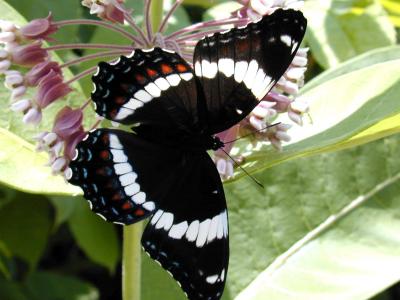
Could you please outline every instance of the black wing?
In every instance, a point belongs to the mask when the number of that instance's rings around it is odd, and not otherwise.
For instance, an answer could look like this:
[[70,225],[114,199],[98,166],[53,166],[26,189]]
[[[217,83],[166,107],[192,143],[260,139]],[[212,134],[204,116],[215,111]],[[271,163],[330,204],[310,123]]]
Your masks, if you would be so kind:
[[103,62],[99,64],[97,73],[92,78],[95,88],[92,94],[92,98],[96,105],[96,113],[110,120],[129,125],[140,124],[136,129],[143,136],[155,135],[158,143],[162,139],[170,139],[190,135],[198,126],[197,95],[197,87],[192,68],[178,54],[158,48],[148,50],[135,50],[130,57],[121,56],[114,65]]
[[78,144],[76,157],[71,162],[69,166],[69,182],[82,188],[84,192],[84,196],[91,204],[92,210],[112,222],[126,224],[131,224],[149,216],[154,212],[158,204],[165,196],[170,187],[175,181],[175,165],[179,165],[181,157],[174,149],[162,148],[146,141],[134,134],[118,130],[100,129],[92,132],[82,141]]
[[228,229],[228,218],[224,193],[218,173],[211,159],[206,153],[187,156],[182,166],[180,177],[175,183],[173,188],[169,193],[164,202],[162,202],[145,229],[142,239],[142,244],[146,252],[174,277],[191,300],[203,299],[216,300],[221,298],[224,287],[228,268],[229,252]]
[[240,121],[253,110],[258,103],[271,89],[284,73],[292,61],[300,45],[306,29],[306,21],[301,12],[293,10],[285,10],[279,9],[269,16],[264,16],[258,23],[251,23],[243,28],[235,28],[225,33],[217,33],[203,39],[196,44],[194,59],[195,73],[200,79],[205,108],[208,113],[205,121],[208,125],[207,132],[213,134],[227,129]]

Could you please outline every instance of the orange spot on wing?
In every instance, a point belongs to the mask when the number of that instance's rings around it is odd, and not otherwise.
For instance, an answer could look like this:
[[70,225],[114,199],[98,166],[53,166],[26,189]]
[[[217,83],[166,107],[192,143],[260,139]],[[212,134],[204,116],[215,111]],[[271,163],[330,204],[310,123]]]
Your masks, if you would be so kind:
[[140,74],[136,74],[135,77],[137,81],[141,84],[144,84],[146,82],[146,78],[142,75]]
[[187,71],[188,70],[186,66],[182,64],[178,64],[176,67],[179,72],[183,73]]
[[129,201],[127,201],[122,205],[122,209],[127,210],[131,209],[133,208],[133,204]]
[[104,144],[108,145],[109,143],[109,136],[110,135],[106,134],[102,136],[102,140]]
[[100,152],[100,157],[104,160],[108,160],[110,157],[110,155],[108,151],[106,150],[104,150]]
[[134,212],[136,216],[143,216],[145,214],[144,210],[140,209],[138,209]]
[[125,97],[119,96],[117,97],[116,97],[114,101],[115,101],[115,103],[119,105],[123,105],[125,102]]
[[118,111],[119,110],[115,109],[113,110],[109,113],[111,118],[113,119],[117,116],[118,112]]
[[173,69],[171,68],[172,67],[166,64],[161,64],[161,70],[164,75],[169,74],[173,72]]
[[111,199],[114,201],[120,201],[122,198],[120,193],[117,193],[113,195]]
[[157,74],[158,73],[154,70],[152,69],[148,69],[146,70],[149,77],[155,77]]
[[96,172],[96,174],[100,175],[105,176],[105,171],[102,167],[101,169],[97,169]]

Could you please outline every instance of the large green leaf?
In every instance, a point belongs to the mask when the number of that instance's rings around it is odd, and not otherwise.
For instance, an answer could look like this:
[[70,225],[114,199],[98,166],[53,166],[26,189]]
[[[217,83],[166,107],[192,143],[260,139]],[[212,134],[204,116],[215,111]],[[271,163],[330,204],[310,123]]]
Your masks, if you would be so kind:
[[378,0],[367,0],[335,1],[331,0],[323,1],[315,0],[305,1],[304,12],[308,20],[308,29],[306,39],[311,48],[313,55],[321,66],[328,68],[335,66],[342,62],[359,54],[375,48],[387,46],[395,44],[396,40],[396,32],[385,11]]
[[[332,151],[350,147],[367,142],[400,131],[400,103],[397,97],[400,92],[400,59],[395,47],[372,53],[371,60],[368,55],[363,55],[360,59],[356,59],[339,67],[336,71],[331,71],[326,75],[322,74],[311,82],[312,88],[305,87],[305,92],[301,95],[310,102],[310,114],[314,123],[306,123],[303,127],[295,126],[288,132],[293,138],[291,142],[285,145],[282,152],[278,152],[267,146],[258,145],[252,149],[246,144],[246,151],[247,171],[258,171],[290,159],[328,151]],[[287,117],[282,117],[278,121],[290,123]],[[240,178],[245,175],[239,172],[236,178]]]
[[226,193],[229,200],[231,237],[231,259],[228,288],[234,296],[253,279],[257,277],[235,300],[272,299],[367,299],[396,282],[400,279],[400,258],[399,254],[400,240],[398,233],[400,229],[400,162],[397,157],[400,150],[400,135],[392,137],[349,150],[305,158],[279,165],[257,175],[267,187],[263,192],[247,180],[241,180],[233,184],[226,185]]
[[6,280],[2,278],[0,278],[0,294],[2,298],[2,299],[11,300],[32,300],[27,297],[19,285],[15,282]]
[[106,222],[92,212],[84,199],[79,197],[69,199],[72,201],[76,201],[76,207],[73,214],[69,219],[69,227],[79,246],[90,259],[99,264],[107,268],[112,272],[113,272],[120,258],[120,246],[116,230],[116,225]]
[[99,300],[99,293],[92,285],[72,277],[57,274],[48,272],[37,272],[29,276],[23,286],[25,287],[30,296],[30,300]]
[[391,20],[396,27],[400,27],[400,2],[397,0],[379,0],[388,12]]
[[0,128],[0,181],[5,184],[16,189],[28,192],[40,193],[73,194],[79,193],[81,190],[71,185],[67,185],[63,179],[59,176],[53,176],[49,167],[45,166],[48,159],[46,155],[37,153],[33,145],[7,130]]
[[49,200],[53,205],[55,209],[55,228],[56,228],[71,217],[72,217],[74,213],[77,206],[77,202],[76,199],[75,199],[70,196],[52,196],[48,198],[50,199]]
[[52,211],[48,201],[41,197],[22,193],[17,193],[12,201],[5,205],[0,210],[0,240],[7,248],[13,256],[23,259],[30,265],[31,269],[35,267],[45,248],[47,241],[53,222]]

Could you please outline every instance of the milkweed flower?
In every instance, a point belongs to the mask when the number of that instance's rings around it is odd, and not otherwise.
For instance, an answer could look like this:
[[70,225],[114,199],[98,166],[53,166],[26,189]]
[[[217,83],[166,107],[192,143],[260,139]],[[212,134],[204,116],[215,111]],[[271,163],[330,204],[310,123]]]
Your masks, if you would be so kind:
[[[0,72],[4,77],[4,83],[10,91],[10,109],[23,115],[23,122],[38,125],[43,118],[42,113],[48,107],[64,99],[74,90],[73,84],[82,79],[95,73],[97,68],[96,64],[70,78],[66,78],[65,71],[68,67],[100,59],[113,62],[121,55],[130,54],[134,48],[151,48],[157,46],[177,52],[192,65],[194,49],[199,39],[207,35],[224,30],[228,27],[243,26],[251,21],[271,13],[279,7],[299,8],[304,1],[290,0],[241,0],[242,8],[223,19],[200,22],[167,34],[166,30],[171,17],[184,0],[178,0],[173,2],[157,28],[152,28],[150,17],[151,0],[144,0],[144,19],[143,26],[139,26],[131,13],[132,9],[126,8],[123,0],[82,0],[82,5],[88,8],[91,14],[97,16],[100,20],[92,19],[58,20],[50,12],[47,17],[33,20],[23,26],[7,21],[0,21]],[[307,63],[307,49],[300,49],[289,68],[273,90],[245,120],[227,131],[219,134],[223,141],[234,140],[245,131],[259,130],[255,136],[258,140],[269,141],[276,149],[281,149],[281,141],[289,141],[288,125],[283,124],[263,130],[268,125],[280,114],[287,113],[295,123],[302,125],[302,116],[308,109],[306,102],[296,99],[297,94],[304,81],[304,74]],[[97,118],[92,125],[84,129],[83,122],[84,111],[89,105],[91,100],[83,99],[80,107],[64,106],[55,116],[52,129],[38,134],[35,138],[38,144],[37,149],[49,153],[49,164],[54,174],[63,174],[74,154],[76,145],[84,138],[88,131],[97,127],[102,122],[101,118]],[[84,25],[101,27],[112,31],[126,39],[126,45],[119,45],[103,43],[77,43],[65,44],[59,43],[51,37],[65,26]],[[231,142],[215,153],[214,161],[222,177],[228,178],[233,174],[234,162],[227,157],[235,142]],[[98,51],[61,63],[55,60],[54,50],[91,49]],[[27,93],[30,89],[35,91],[28,98]]]

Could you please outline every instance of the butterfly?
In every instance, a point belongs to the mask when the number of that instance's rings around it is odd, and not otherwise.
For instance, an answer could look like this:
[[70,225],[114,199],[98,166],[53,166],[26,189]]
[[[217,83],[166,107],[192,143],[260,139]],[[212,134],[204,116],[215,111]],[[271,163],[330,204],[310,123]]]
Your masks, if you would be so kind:
[[271,89],[287,69],[294,57],[304,36],[307,22],[300,11],[280,9],[256,22],[243,27],[205,37],[196,44],[194,55],[193,68],[175,52],[158,48],[146,50],[137,49],[129,56],[122,56],[114,63],[101,62],[92,78],[95,88],[91,96],[98,114],[109,120],[130,126],[132,131],[102,128],[92,131],[77,145],[75,158],[71,161],[67,174],[69,182],[82,188],[92,210],[109,221],[120,224],[132,224],[151,216],[142,236],[142,246],[146,252],[174,277],[190,300],[216,300],[221,298],[227,277],[229,253],[228,215],[224,192],[218,172],[207,151],[220,149],[225,144],[213,135],[231,127],[248,115]]

